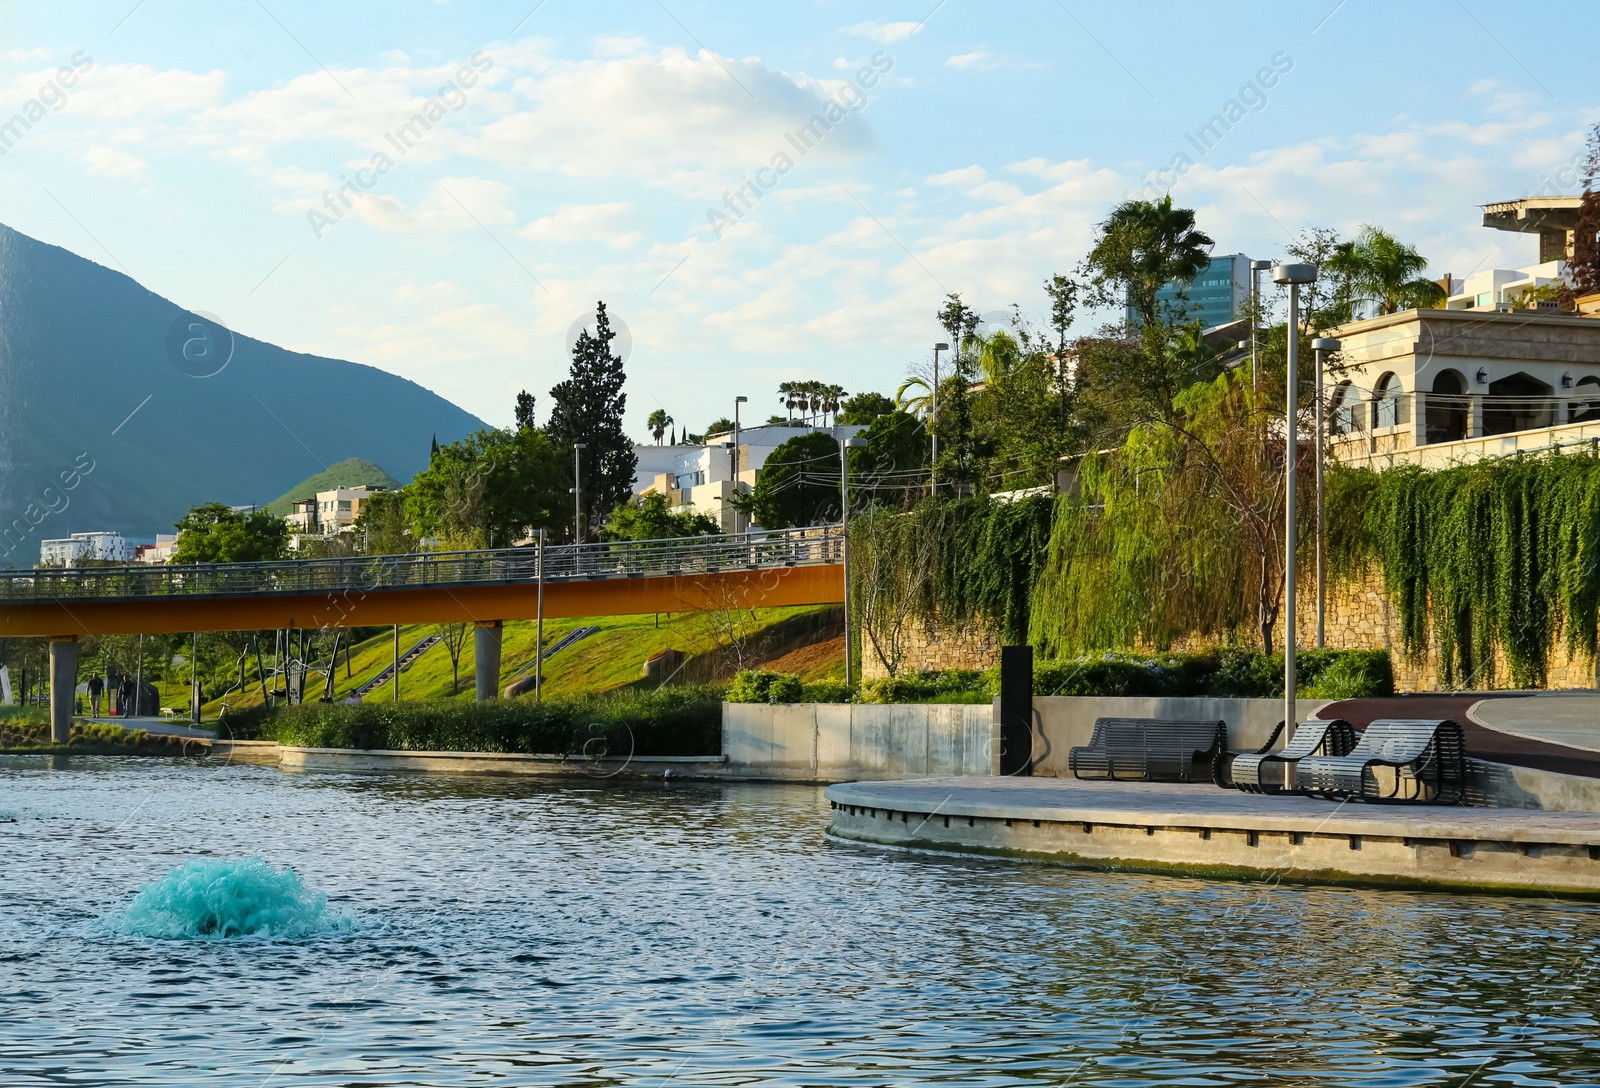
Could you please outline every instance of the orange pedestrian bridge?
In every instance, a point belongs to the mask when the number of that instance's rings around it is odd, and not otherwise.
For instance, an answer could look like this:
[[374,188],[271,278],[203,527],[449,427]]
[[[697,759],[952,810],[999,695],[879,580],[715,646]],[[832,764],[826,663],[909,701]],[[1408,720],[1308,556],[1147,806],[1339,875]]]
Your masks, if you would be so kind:
[[69,724],[76,673],[76,640],[83,635],[320,628],[468,622],[476,624],[479,697],[491,697],[499,668],[500,625],[507,620],[593,616],[843,603],[843,530],[831,527],[680,539],[252,563],[93,567],[0,572],[0,637],[49,636],[51,643],[52,720],[63,737]]

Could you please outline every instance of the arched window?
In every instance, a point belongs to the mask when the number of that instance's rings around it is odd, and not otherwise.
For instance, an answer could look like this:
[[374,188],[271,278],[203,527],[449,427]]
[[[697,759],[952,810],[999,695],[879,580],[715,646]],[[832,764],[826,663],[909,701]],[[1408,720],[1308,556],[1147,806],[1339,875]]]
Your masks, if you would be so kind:
[[1466,438],[1470,401],[1466,394],[1466,380],[1457,370],[1444,370],[1436,375],[1430,395],[1426,398],[1425,442],[1430,443],[1457,441]]
[[1364,421],[1360,410],[1361,392],[1352,382],[1346,380],[1336,387],[1332,398],[1331,431],[1335,434],[1350,434],[1364,429]]
[[1397,375],[1389,373],[1382,376],[1374,390],[1373,423],[1376,428],[1392,427],[1407,422],[1409,414],[1406,410],[1406,403],[1403,398],[1403,386]]
[[1587,376],[1577,381],[1575,391],[1579,399],[1572,406],[1572,422],[1585,422],[1600,420],[1600,378]]

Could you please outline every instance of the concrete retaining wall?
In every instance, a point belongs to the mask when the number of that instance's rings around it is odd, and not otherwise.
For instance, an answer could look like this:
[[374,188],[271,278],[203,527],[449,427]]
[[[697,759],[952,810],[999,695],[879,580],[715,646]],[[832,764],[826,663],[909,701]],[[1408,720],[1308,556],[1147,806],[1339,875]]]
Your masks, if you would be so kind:
[[[1222,699],[1198,698],[1080,697],[1034,697],[1035,714],[1034,775],[1045,777],[1069,777],[1068,754],[1071,747],[1086,745],[1091,738],[1094,720],[1099,717],[1159,718],[1173,720],[1219,720],[1227,723],[1229,748],[1234,751],[1254,751],[1264,744],[1283,715],[1282,699]],[[1328,704],[1326,700],[1297,700],[1297,718],[1302,721],[1315,717],[1318,709]]]
[[723,752],[727,760],[725,772],[729,777],[816,782],[896,779],[951,775],[986,775],[998,772],[998,726],[991,705],[755,704],[724,703],[723,708]]

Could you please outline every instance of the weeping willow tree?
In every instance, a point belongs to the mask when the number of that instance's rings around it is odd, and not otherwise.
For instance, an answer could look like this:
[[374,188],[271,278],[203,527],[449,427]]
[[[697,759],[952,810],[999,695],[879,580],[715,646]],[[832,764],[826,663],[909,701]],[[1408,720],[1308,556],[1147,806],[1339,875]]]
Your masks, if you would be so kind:
[[1488,461],[1432,472],[1406,466],[1377,474],[1350,473],[1330,505],[1346,512],[1346,526],[1361,525],[1329,540],[1335,572],[1352,572],[1377,564],[1396,612],[1402,652],[1418,661],[1432,648],[1438,655],[1441,682],[1450,686],[1492,686],[1496,680],[1497,652],[1502,653],[1513,686],[1540,686],[1546,681],[1553,649],[1563,644],[1569,656],[1594,657],[1600,597],[1600,460],[1588,454]]
[[[1032,607],[1030,632],[1034,644],[1053,656],[1144,644],[1162,648],[1195,637],[1231,642],[1251,632],[1269,653],[1282,604],[1284,511],[1282,414],[1268,409],[1270,390],[1255,391],[1249,376],[1240,370],[1193,386],[1175,398],[1173,417],[1135,425],[1121,449],[1084,458],[1077,494],[1060,498]],[[1310,458],[1302,455],[1300,473],[1305,479]],[[1297,535],[1305,541],[1308,516]]]
[[1029,631],[1032,596],[1050,536],[1052,501],[1044,496],[1009,502],[987,499],[927,499],[903,514],[877,506],[851,520],[852,614],[862,625],[863,635],[892,675],[897,670],[903,640],[910,622],[979,623],[1009,643],[1024,642]]

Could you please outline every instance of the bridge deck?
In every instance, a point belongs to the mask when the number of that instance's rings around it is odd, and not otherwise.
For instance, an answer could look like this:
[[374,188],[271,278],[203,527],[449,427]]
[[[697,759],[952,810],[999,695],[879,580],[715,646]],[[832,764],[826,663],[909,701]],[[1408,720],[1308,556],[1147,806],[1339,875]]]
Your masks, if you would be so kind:
[[[104,567],[0,573],[0,636],[22,636],[173,632],[531,619],[536,615],[541,559],[538,548],[260,563],[149,567]],[[678,540],[546,547],[543,554],[544,614],[550,618],[723,608],[832,603],[843,601],[841,534],[830,529]]]

